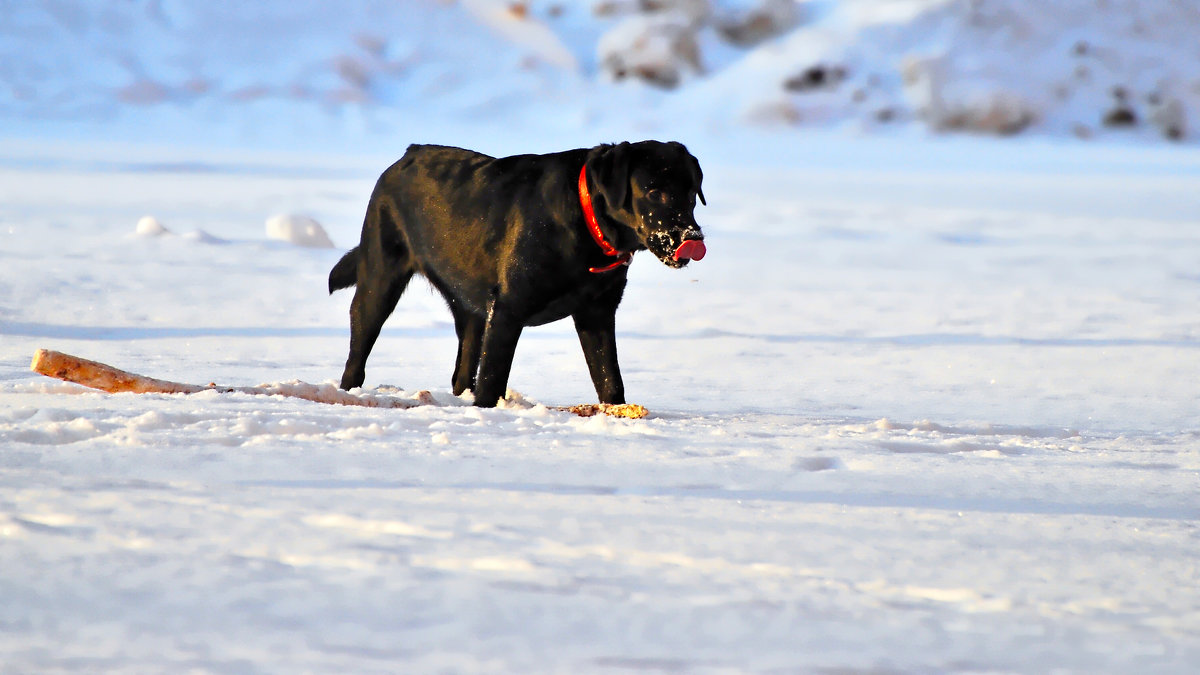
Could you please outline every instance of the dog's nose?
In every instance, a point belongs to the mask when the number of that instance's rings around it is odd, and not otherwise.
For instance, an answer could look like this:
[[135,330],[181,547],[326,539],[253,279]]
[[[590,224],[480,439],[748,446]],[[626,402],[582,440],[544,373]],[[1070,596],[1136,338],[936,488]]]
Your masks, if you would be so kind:
[[690,239],[682,242],[674,253],[674,259],[678,261],[691,260],[700,261],[706,254],[706,248],[702,240],[694,239]]

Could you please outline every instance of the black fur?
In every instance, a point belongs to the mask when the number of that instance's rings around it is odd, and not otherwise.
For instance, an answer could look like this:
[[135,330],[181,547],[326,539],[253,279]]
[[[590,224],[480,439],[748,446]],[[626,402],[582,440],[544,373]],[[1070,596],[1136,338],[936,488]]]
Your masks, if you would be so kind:
[[627,266],[595,274],[588,269],[611,264],[587,231],[577,186],[580,169],[585,163],[596,216],[606,239],[621,251],[649,250],[667,265],[678,268],[688,264],[672,257],[683,240],[704,238],[692,215],[703,177],[697,160],[681,144],[644,141],[547,154],[494,158],[465,149],[415,144],[379,178],[368,205],[360,242],[335,265],[329,276],[329,292],[357,285],[352,303],[350,351],[340,385],[344,390],[363,385],[366,361],[381,329],[414,273],[423,274],[444,297],[453,316],[460,347],[451,383],[455,394],[474,389],[476,405],[491,407],[505,394],[516,343],[523,328],[572,316],[600,402],[624,403],[624,392],[615,345],[615,313],[626,285]]

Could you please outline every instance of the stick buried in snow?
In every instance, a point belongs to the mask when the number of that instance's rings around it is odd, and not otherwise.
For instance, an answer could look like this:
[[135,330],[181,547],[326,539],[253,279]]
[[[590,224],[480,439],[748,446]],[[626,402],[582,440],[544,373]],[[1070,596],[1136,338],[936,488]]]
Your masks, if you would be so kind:
[[[226,393],[235,392],[256,395],[276,395],[302,399],[320,403],[369,407],[406,409],[436,403],[431,393],[423,390],[408,399],[367,394],[354,395],[330,385],[316,385],[299,382],[243,387],[229,387],[212,384],[202,386],[156,379],[124,371],[108,365],[55,351],[40,349],[35,353],[31,366],[31,370],[47,376],[108,392],[191,394],[206,391]],[[601,413],[617,417],[640,418],[647,416],[649,411],[639,405],[586,404],[574,406],[552,408],[586,417]]]

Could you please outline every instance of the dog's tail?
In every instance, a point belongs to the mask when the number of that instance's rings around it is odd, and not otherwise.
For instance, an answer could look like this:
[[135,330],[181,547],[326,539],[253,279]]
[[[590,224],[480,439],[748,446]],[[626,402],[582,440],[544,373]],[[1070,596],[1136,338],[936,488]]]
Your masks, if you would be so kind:
[[357,270],[359,255],[359,247],[355,247],[349,251],[335,264],[330,273],[328,281],[329,292],[332,293],[338,290],[355,286],[357,281]]

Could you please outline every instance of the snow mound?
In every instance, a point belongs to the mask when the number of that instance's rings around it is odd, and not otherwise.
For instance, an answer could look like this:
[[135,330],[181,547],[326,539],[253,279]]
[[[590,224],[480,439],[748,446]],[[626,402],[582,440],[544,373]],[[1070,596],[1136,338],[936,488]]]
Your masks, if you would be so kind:
[[685,79],[720,68],[723,58],[713,56],[722,52],[739,53],[735,48],[752,48],[791,29],[798,23],[801,12],[795,0],[759,0],[713,3],[708,0],[659,0],[639,3],[617,0],[606,0],[597,4],[594,11],[600,17],[620,17],[598,40],[597,50],[600,67],[611,80],[619,81],[628,78],[668,90],[681,85]]
[[1020,0],[911,0],[889,4],[862,0],[827,4],[828,12],[774,43],[759,48],[695,91],[688,101],[740,101],[729,113],[752,123],[803,125],[857,121],[869,129],[904,120],[925,125],[933,130],[1009,134],[1027,130],[1086,138],[1116,131],[1133,131],[1144,136],[1180,140],[1188,136],[1188,120],[1200,115],[1200,13],[1188,3],[1077,0],[1043,3]]
[[221,244],[226,243],[226,240],[211,234],[202,229],[197,229],[182,235],[184,239],[198,243],[207,244]]
[[157,237],[172,234],[169,230],[158,221],[155,217],[147,215],[139,219],[136,226],[135,235],[143,237]]
[[268,238],[287,242],[299,246],[313,248],[335,248],[333,244],[325,230],[315,219],[307,216],[291,214],[278,214],[267,219],[265,227]]
[[602,66],[611,78],[618,81],[628,77],[633,77],[650,84],[666,88],[678,87],[685,75],[701,73],[700,53],[693,27],[685,15],[673,13],[655,13],[627,18],[600,39],[598,51]]

